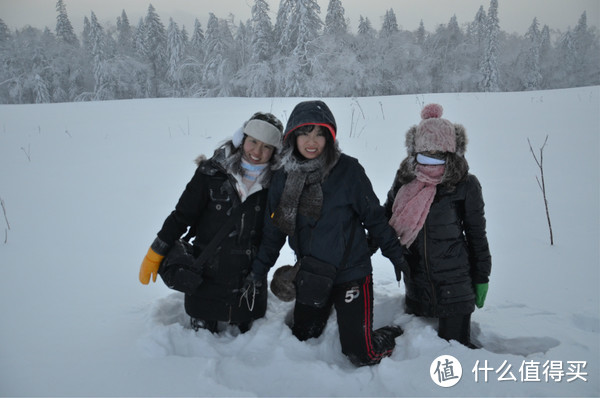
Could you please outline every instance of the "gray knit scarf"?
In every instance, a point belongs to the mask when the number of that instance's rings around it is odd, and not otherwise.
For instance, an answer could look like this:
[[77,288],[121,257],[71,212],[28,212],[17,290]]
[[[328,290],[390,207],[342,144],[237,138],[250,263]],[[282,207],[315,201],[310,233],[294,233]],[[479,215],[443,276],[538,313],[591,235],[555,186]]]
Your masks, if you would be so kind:
[[321,213],[323,198],[321,183],[323,179],[324,158],[320,157],[312,160],[302,161],[292,158],[284,164],[284,168],[288,173],[286,181],[279,205],[275,211],[272,219],[275,226],[291,237],[295,233],[296,220],[298,213],[315,220],[319,219]]

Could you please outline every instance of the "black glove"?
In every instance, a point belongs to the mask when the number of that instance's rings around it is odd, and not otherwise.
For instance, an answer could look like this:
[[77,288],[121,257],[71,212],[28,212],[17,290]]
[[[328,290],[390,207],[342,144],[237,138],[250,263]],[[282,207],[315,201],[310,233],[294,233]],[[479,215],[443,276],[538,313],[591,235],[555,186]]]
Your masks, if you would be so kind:
[[262,285],[262,278],[259,278],[251,271],[245,279],[241,289],[240,288],[240,293],[241,291],[239,304],[240,308],[244,300],[245,300],[249,310],[252,311],[254,306],[255,298],[259,293],[259,289]]
[[367,231],[367,242],[370,252],[370,254],[371,256],[375,254],[379,248],[378,244],[374,242],[374,241],[371,235]]
[[254,273],[255,272],[250,272],[245,279],[241,289],[242,292],[244,292],[253,287],[254,287],[258,288],[262,286],[262,278],[257,277]]
[[406,278],[406,276],[410,276],[410,269],[404,257],[399,257],[401,258],[392,260],[394,267],[395,272],[397,281],[400,282],[402,273],[404,273]]

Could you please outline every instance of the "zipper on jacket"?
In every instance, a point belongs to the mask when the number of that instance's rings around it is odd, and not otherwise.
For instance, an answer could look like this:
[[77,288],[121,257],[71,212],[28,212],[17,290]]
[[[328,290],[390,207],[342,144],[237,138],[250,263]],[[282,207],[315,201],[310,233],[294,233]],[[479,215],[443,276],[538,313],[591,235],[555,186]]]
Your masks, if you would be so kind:
[[425,222],[424,225],[423,229],[424,235],[424,259],[427,275],[427,277],[431,287],[432,296],[433,300],[433,304],[437,306],[437,301],[435,287],[432,281],[431,276],[431,271],[429,265],[428,259],[427,242],[427,227],[426,229],[427,222]]
[[239,233],[237,238],[238,244],[241,242],[242,236],[244,234],[245,224],[245,217],[246,213],[244,212],[242,212],[240,223]]

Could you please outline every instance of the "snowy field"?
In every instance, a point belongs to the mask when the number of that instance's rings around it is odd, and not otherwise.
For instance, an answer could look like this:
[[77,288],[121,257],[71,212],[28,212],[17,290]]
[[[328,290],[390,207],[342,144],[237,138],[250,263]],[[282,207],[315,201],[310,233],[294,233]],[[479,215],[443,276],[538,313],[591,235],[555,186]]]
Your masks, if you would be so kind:
[[[493,266],[486,307],[473,313],[473,340],[484,347],[477,351],[437,338],[435,323],[403,313],[404,289],[396,285],[391,263],[378,253],[374,257],[375,327],[397,322],[405,329],[392,356],[374,367],[354,368],[341,353],[334,313],[322,337],[299,343],[283,322],[293,306],[270,294],[267,315],[243,336],[230,329],[217,336],[189,329],[182,296],[158,282],[145,287],[138,282],[138,269],[145,252],[194,171],[194,157],[209,154],[256,111],[270,111],[285,121],[299,99],[163,99],[62,104],[0,106],[0,196],[4,211],[0,215],[0,396],[326,396],[600,396],[599,189],[600,86],[565,90],[515,93],[419,95],[361,98],[325,99],[337,118],[341,150],[361,160],[382,203],[405,152],[403,135],[410,126],[419,122],[420,106],[433,101],[443,105],[447,119],[465,125],[470,141],[466,156],[483,186]],[[462,378],[454,387],[442,388],[430,378],[429,367],[439,355],[452,355],[462,364]],[[542,196],[535,177],[540,174],[526,141],[528,137],[537,151],[549,135],[544,152],[545,179],[555,242],[551,247]],[[277,266],[294,263],[293,254],[285,247]]]

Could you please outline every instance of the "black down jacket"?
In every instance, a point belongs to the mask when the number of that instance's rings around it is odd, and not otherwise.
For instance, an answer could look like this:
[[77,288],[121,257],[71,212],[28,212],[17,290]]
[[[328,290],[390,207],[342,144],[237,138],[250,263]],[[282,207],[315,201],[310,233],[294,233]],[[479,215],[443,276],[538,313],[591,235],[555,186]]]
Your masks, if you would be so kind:
[[[407,312],[430,317],[445,317],[474,312],[475,295],[473,285],[477,283],[488,283],[491,267],[491,258],[486,233],[486,222],[484,214],[484,204],[480,183],[474,175],[469,174],[451,190],[440,185],[424,225],[413,244],[409,248],[405,248],[405,256],[410,268],[410,277],[405,278]],[[385,206],[387,219],[392,216],[392,206],[400,185],[396,179],[389,193]]]
[[242,206],[242,213],[235,222],[232,232],[226,236],[216,250],[215,255],[204,264],[203,273],[204,280],[196,294],[185,296],[185,309],[189,316],[205,320],[217,320],[236,324],[264,316],[267,302],[266,282],[262,288],[251,311],[245,300],[240,300],[240,289],[250,270],[250,266],[261,242],[267,189],[262,189],[252,194],[242,203],[236,188],[236,179],[224,169],[224,152],[217,152],[213,158],[200,162],[194,176],[187,185],[174,210],[166,219],[157,237],[169,246],[181,237],[189,226],[195,238],[193,243],[196,256],[204,249],[229,217],[234,207]]
[[[373,239],[381,248],[383,254],[391,260],[394,265],[398,280],[406,264],[402,256],[402,249],[397,240],[394,229],[388,224],[382,207],[363,168],[356,159],[341,153],[339,160],[322,184],[323,202],[320,219],[316,220],[297,214],[295,234],[289,238],[289,244],[298,258],[310,256],[336,266],[338,270],[334,283],[337,284],[354,280],[367,276],[372,273],[371,255],[365,233],[365,227]],[[274,225],[268,216],[264,226],[263,241],[252,269],[258,275],[265,275],[278,258],[280,250],[286,239],[286,235]],[[269,191],[267,214],[271,214],[278,207],[288,174],[281,168],[274,173]],[[344,253],[352,232],[354,227],[354,236],[347,262],[342,264]]]

